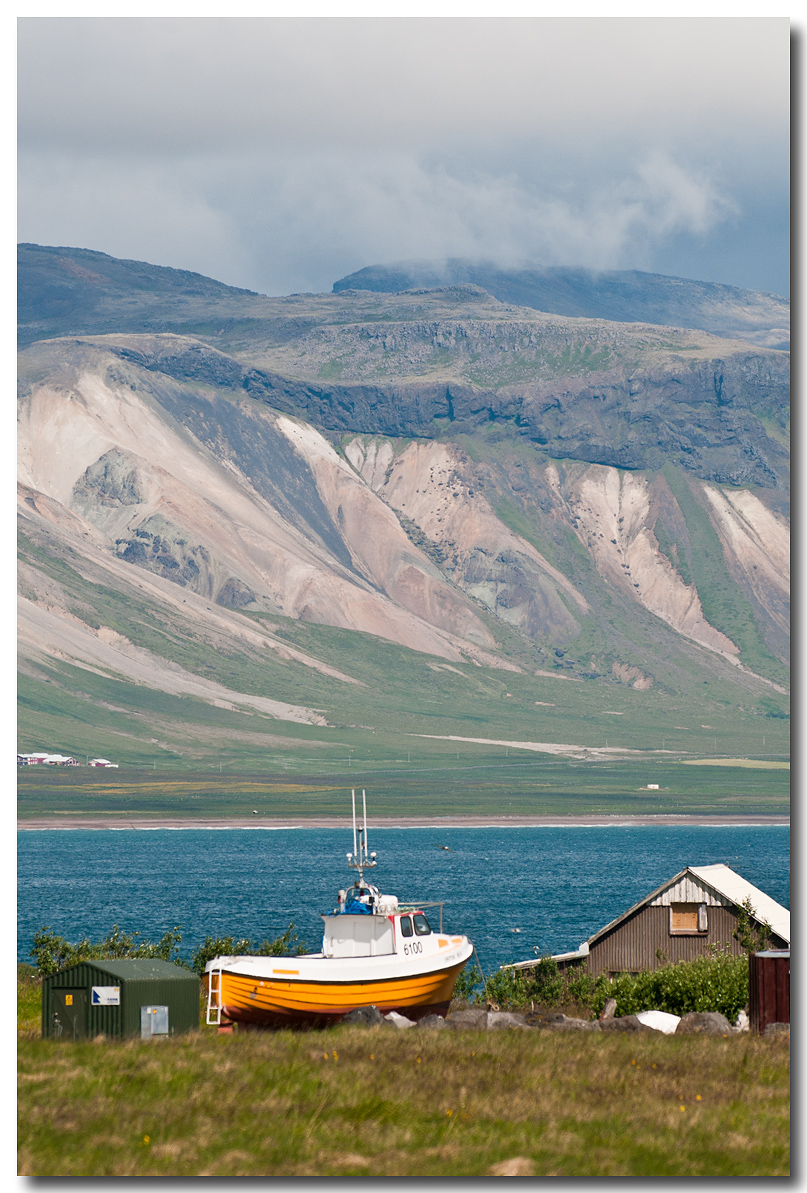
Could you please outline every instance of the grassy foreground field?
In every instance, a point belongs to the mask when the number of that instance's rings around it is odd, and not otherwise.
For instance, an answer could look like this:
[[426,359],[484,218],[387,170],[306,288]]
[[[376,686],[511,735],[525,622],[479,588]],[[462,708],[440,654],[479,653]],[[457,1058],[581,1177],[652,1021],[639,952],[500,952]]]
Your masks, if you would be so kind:
[[30,1176],[529,1176],[781,1176],[789,1174],[789,1039],[746,1036],[725,1038],[607,1035],[531,1031],[456,1032],[344,1027],[325,1032],[218,1035],[210,1029],[163,1041],[60,1043],[36,1038],[37,984],[21,983],[19,1059],[19,1174]]

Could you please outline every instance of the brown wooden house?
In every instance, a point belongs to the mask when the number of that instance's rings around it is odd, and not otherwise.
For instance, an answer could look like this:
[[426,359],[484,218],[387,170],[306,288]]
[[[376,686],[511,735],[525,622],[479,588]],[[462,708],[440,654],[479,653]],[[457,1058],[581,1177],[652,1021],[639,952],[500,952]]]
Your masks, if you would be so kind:
[[[704,954],[706,946],[727,946],[731,953],[739,955],[743,948],[733,935],[740,907],[748,897],[754,910],[751,920],[754,925],[765,923],[772,929],[768,947],[774,949],[790,949],[790,912],[724,864],[686,868],[619,917],[598,931],[573,952],[554,955],[560,969],[586,962],[588,971],[594,976],[657,969],[661,964],[694,959]],[[531,959],[505,968],[528,968],[538,963]]]

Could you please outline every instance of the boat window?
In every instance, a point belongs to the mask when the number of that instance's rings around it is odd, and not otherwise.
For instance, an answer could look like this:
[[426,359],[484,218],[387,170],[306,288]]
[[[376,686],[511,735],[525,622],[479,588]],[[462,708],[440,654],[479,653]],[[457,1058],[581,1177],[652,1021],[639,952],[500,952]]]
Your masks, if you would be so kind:
[[425,915],[420,913],[413,916],[415,933],[418,936],[423,936],[431,934],[431,928]]
[[409,916],[402,916],[400,919],[400,927],[402,936],[407,937],[411,937],[413,934],[412,921]]

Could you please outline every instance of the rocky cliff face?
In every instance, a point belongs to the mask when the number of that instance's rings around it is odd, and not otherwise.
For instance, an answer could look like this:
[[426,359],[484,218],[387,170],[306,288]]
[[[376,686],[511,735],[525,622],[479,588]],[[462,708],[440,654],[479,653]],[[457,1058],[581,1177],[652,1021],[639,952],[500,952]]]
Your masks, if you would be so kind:
[[[126,359],[176,378],[241,389],[275,408],[298,414],[330,432],[361,431],[384,435],[441,438],[476,432],[526,439],[551,456],[632,469],[659,469],[666,459],[704,479],[731,484],[750,484],[786,490],[789,486],[789,452],[784,444],[789,428],[789,360],[783,354],[762,354],[724,342],[677,345],[672,353],[650,340],[646,364],[613,364],[600,372],[595,350],[586,358],[586,346],[574,343],[590,334],[571,329],[562,353],[587,360],[586,370],[564,372],[534,367],[534,379],[488,388],[463,377],[463,362],[476,355],[463,343],[448,375],[369,382],[356,375],[372,371],[362,355],[363,328],[340,329],[337,353],[348,357],[354,380],[327,383],[237,364],[232,358],[203,344],[172,337],[113,349]],[[299,372],[323,371],[319,357],[304,359],[298,343],[296,361],[284,361]],[[496,360],[502,357],[519,328],[507,322]],[[400,352],[407,356],[408,341],[395,341]],[[438,337],[442,323],[429,333]]]

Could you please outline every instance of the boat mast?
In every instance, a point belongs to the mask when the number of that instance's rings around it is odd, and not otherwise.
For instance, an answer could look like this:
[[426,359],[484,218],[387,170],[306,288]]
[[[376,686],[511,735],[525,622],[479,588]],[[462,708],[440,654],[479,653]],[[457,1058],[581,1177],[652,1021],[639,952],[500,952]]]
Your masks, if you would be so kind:
[[355,789],[352,789],[353,828],[354,846],[354,854],[348,854],[348,867],[359,871],[359,886],[364,885],[363,874],[363,868],[373,868],[377,865],[375,853],[368,854],[367,841],[366,791],[362,789],[363,809],[363,822],[357,829],[356,820],[356,808]]

